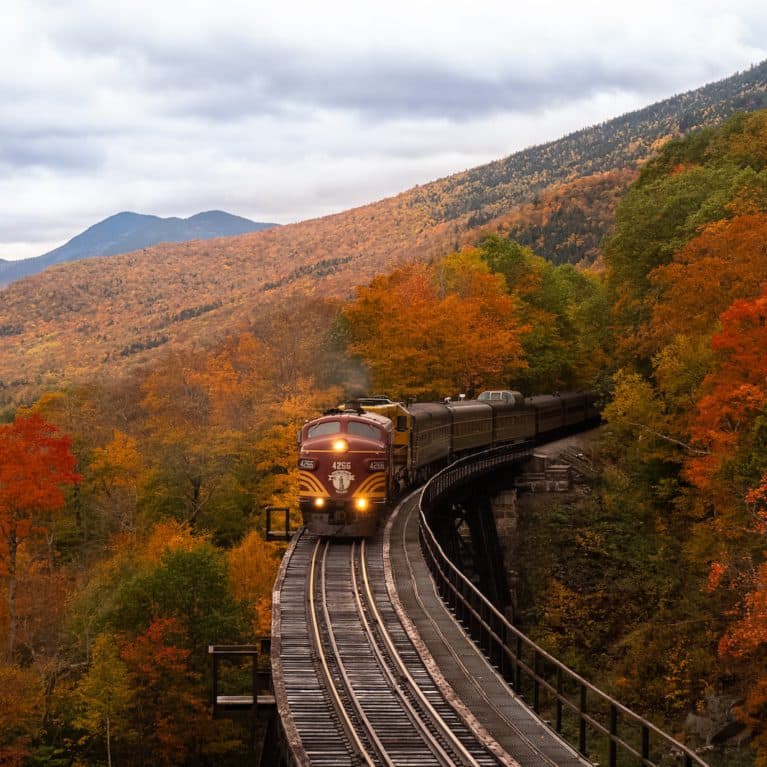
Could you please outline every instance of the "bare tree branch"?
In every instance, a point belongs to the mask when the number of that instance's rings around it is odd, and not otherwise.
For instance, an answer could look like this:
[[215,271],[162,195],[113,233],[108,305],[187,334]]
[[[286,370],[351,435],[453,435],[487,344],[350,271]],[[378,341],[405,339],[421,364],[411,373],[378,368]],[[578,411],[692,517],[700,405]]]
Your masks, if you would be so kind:
[[711,453],[708,449],[697,449],[682,441],[660,433],[651,429],[645,425],[639,423],[628,421],[627,423],[644,431],[648,432],[654,436],[682,447],[688,451],[697,455],[707,455]]

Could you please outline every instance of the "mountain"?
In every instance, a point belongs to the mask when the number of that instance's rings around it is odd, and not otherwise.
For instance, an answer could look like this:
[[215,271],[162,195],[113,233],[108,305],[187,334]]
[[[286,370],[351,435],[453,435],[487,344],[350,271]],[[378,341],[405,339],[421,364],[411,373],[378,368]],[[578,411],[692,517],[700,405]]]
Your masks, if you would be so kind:
[[[539,253],[553,259],[589,264],[600,260],[599,242],[612,225],[614,206],[643,163],[669,140],[686,132],[717,125],[735,112],[767,108],[767,66],[767,61],[732,77],[474,169],[425,184],[388,199],[326,217],[228,238],[159,245],[104,259],[86,259],[53,267],[38,275],[13,283],[0,293],[0,404],[29,399],[42,387],[101,375],[112,376],[150,363],[166,349],[211,344],[236,328],[249,327],[268,334],[271,313],[290,311],[299,316],[307,300],[344,299],[375,276],[407,261],[432,259],[474,242],[486,232],[496,232],[532,243]],[[581,234],[568,230],[575,221]]]
[[15,261],[0,260],[0,286],[37,273],[51,265],[93,257],[115,255],[149,247],[162,242],[181,242],[231,236],[267,229],[277,224],[259,223],[221,211],[206,211],[185,219],[174,217],[166,218],[123,211],[94,225],[74,237],[65,244],[41,256]]

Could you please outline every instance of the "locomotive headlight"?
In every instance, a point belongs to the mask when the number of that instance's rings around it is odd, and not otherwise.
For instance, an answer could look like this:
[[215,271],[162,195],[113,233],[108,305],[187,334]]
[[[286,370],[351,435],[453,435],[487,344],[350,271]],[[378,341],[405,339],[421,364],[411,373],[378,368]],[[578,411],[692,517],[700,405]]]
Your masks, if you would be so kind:
[[369,503],[367,499],[360,497],[355,500],[355,508],[360,511],[367,511]]
[[337,439],[333,441],[332,447],[333,451],[339,453],[347,451],[349,446],[345,439]]
[[323,508],[325,505],[325,499],[321,497],[318,497],[314,499],[314,506],[317,508]]

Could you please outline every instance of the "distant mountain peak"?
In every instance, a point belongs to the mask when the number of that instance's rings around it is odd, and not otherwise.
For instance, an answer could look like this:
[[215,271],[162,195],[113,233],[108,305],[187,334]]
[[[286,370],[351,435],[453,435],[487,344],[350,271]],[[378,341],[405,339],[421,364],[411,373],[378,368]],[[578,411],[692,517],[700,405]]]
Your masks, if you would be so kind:
[[164,242],[181,242],[239,235],[264,230],[278,225],[271,223],[260,223],[219,210],[203,211],[185,219],[177,217],[162,218],[154,215],[142,214],[131,211],[121,211],[91,226],[61,246],[41,256],[17,261],[6,261],[0,258],[0,286],[37,273],[54,264],[79,260],[85,258],[115,255],[145,248]]

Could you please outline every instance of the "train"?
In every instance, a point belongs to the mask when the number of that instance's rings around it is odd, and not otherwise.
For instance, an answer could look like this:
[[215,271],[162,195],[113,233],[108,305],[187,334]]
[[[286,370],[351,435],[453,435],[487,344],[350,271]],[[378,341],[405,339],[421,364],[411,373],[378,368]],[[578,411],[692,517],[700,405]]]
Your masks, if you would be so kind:
[[474,400],[462,398],[440,402],[408,403],[394,402],[383,396],[359,398],[327,411],[322,416],[305,423],[298,433],[299,505],[304,524],[313,534],[332,537],[368,537],[373,535],[387,507],[407,489],[416,486],[453,461],[471,453],[502,445],[550,439],[566,431],[584,427],[599,420],[596,394],[592,392],[567,392],[526,397],[515,390],[484,391]]

